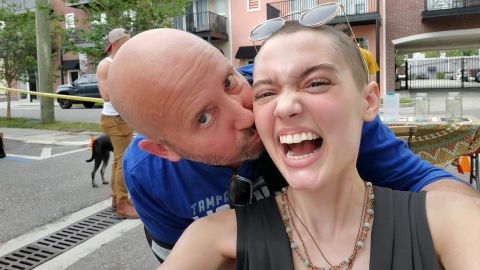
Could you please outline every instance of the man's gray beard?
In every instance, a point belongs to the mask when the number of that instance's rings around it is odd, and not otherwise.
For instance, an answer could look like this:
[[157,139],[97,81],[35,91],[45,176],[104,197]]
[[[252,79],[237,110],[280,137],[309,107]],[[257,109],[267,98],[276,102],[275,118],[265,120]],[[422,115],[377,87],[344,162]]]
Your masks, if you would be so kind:
[[[228,165],[241,162],[248,160],[253,160],[259,158],[264,149],[263,144],[253,145],[250,141],[252,134],[251,132],[245,132],[245,136],[236,147],[235,156],[231,157],[226,157],[220,153],[218,154],[203,155],[193,154],[190,153],[181,147],[176,146],[172,145],[167,145],[183,158],[186,159],[212,165]],[[250,144],[247,143],[250,142]]]

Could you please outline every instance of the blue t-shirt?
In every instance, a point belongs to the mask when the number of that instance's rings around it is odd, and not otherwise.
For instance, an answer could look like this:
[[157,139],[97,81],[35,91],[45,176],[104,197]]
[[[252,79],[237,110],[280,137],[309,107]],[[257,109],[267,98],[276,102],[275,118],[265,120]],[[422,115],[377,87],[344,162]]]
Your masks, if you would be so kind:
[[[229,182],[233,173],[233,169],[225,166],[214,166],[183,159],[175,163],[144,151],[138,146],[138,142],[145,137],[136,135],[123,155],[123,171],[126,185],[133,203],[138,214],[150,235],[156,240],[168,244],[174,244],[188,225],[196,219],[223,209],[229,209],[228,203],[227,190]],[[261,176],[252,166],[252,161],[244,161],[236,173],[254,181]]]

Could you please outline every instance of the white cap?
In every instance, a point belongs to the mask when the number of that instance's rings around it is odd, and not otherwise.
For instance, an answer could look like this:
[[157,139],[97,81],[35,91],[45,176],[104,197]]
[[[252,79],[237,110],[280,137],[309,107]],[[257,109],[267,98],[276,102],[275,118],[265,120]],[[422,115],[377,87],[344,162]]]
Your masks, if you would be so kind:
[[105,50],[107,53],[110,50],[113,43],[123,38],[130,38],[130,36],[127,31],[123,28],[118,28],[111,30],[109,34],[108,35],[108,46]]

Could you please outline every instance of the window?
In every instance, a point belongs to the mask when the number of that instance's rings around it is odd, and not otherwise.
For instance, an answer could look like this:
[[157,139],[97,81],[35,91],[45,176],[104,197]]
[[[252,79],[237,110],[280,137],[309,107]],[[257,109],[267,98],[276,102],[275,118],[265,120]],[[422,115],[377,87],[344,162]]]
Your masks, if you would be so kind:
[[65,25],[66,23],[65,28],[68,29],[74,29],[75,27],[75,22],[74,13],[69,13],[65,14]]
[[247,12],[259,11],[260,10],[261,0],[247,0]]
[[365,3],[357,3],[355,6],[355,14],[363,14],[367,13],[367,11],[365,7]]
[[92,75],[88,75],[89,81],[89,83],[97,83],[97,81],[96,74],[90,74]]
[[360,47],[366,50],[368,50],[369,45],[368,42],[368,38],[366,37],[356,37],[357,45],[358,43]]
[[[302,1],[291,1],[290,4],[290,8],[292,12],[295,11],[300,11],[308,9],[316,6],[317,5],[317,0],[304,0]],[[298,20],[300,15],[301,14],[293,14],[295,15],[291,15],[290,19],[293,20]]]
[[83,84],[88,83],[88,78],[87,76],[83,76],[81,77],[77,80],[74,82],[77,84]]
[[79,75],[79,71],[77,70],[69,70],[68,73],[68,81],[70,84],[76,80],[77,80]]
[[226,1],[222,0],[217,0],[216,3],[216,13],[220,15],[225,16],[227,14],[227,10]]
[[361,0],[340,0],[339,3],[344,5],[345,10],[347,15],[354,15],[368,13],[368,7],[369,1]]

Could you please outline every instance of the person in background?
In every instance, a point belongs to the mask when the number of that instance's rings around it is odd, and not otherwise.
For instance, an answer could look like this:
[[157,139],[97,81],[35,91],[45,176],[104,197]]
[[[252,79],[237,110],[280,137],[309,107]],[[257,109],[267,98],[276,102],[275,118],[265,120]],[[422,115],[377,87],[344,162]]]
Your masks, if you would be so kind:
[[101,117],[101,125],[103,130],[111,139],[114,150],[114,160],[112,166],[111,182],[112,194],[112,208],[115,208],[118,216],[128,218],[139,218],[129,198],[123,175],[122,164],[122,158],[125,150],[132,139],[133,131],[122,118],[116,110],[110,101],[110,94],[111,90],[107,83],[110,66],[117,52],[120,48],[130,37],[127,31],[122,28],[115,28],[108,35],[108,46],[105,51],[109,54],[99,64],[96,72],[99,90],[101,96],[104,101]]

